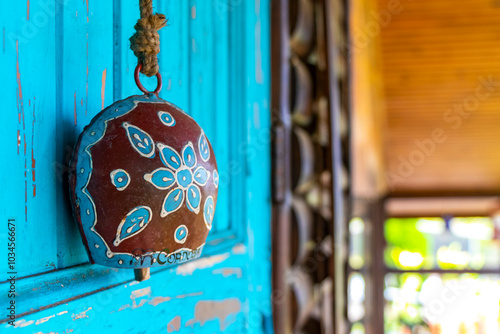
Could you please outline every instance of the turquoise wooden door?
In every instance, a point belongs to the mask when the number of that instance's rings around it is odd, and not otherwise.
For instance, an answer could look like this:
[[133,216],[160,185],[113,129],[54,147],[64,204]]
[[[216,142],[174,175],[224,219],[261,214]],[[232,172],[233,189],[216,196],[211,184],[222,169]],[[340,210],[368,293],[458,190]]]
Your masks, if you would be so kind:
[[[0,229],[1,243],[0,332],[33,333],[239,333],[262,333],[271,331],[270,197],[269,16],[269,0],[156,0],[155,10],[169,17],[168,26],[161,31],[160,65],[164,83],[160,97],[176,104],[194,117],[205,130],[217,156],[220,178],[219,197],[213,228],[201,259],[180,266],[153,270],[151,279],[140,283],[133,280],[133,271],[90,265],[76,225],[71,214],[67,188],[67,169],[69,156],[79,133],[95,114],[114,101],[139,92],[132,80],[136,59],[128,48],[128,41],[139,13],[137,0],[92,1],[29,0],[1,3],[0,28],[2,41],[0,52],[1,73],[0,96],[3,151],[2,158]],[[15,326],[8,324],[12,300],[15,304]],[[155,79],[142,79],[146,87],[155,87]]]

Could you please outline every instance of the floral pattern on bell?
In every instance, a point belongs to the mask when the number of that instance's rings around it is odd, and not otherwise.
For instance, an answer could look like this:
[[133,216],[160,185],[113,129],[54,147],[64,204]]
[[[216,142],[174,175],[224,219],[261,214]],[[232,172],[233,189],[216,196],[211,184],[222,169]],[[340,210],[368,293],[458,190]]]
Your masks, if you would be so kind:
[[168,112],[164,111],[159,111],[158,114],[158,116],[161,122],[166,126],[172,127],[173,126],[176,124],[175,120],[172,115]]
[[111,181],[118,191],[122,191],[126,189],[130,182],[130,177],[128,173],[125,170],[121,169],[115,169],[117,170],[113,170],[110,174]]
[[154,147],[154,143],[150,135],[146,132],[136,126],[130,124],[124,121],[123,126],[126,129],[129,140],[133,148],[140,154],[145,157],[152,158],[154,157],[155,153]]
[[219,182],[219,176],[217,170],[214,170],[213,173],[213,182],[216,189],[218,188]]
[[117,230],[116,237],[113,243],[117,247],[122,241],[134,236],[142,231],[147,225],[150,221],[152,217],[152,212],[150,208],[146,206],[141,206],[134,209],[126,215],[121,222]]
[[210,157],[210,152],[208,142],[206,137],[204,133],[202,133],[198,141],[198,144],[201,156],[203,161],[208,161],[208,160]]
[[215,211],[214,201],[212,196],[208,196],[205,202],[203,215],[206,226],[211,231],[213,219]]
[[[197,160],[193,144],[189,141],[183,148],[181,154],[168,145],[158,142],[157,145],[162,163],[168,168],[160,167],[150,173],[144,174],[143,178],[158,189],[163,190],[170,189],[163,201],[160,217],[164,217],[178,210],[185,202],[188,209],[196,214],[200,212],[201,194],[199,186],[204,186],[210,177],[210,173],[202,166],[197,164]],[[145,208],[149,210],[149,218],[144,225],[145,217],[135,217],[129,218],[138,208],[131,211],[123,220],[119,226],[114,244],[119,245],[121,241],[140,233],[149,221],[152,210],[148,207],[142,207],[139,212],[143,212]],[[121,124],[126,130],[131,144],[137,152],[146,157],[154,156],[154,145],[152,151],[148,146],[153,144],[153,140],[149,134],[138,127],[125,123]],[[116,169],[110,175],[113,183],[119,191],[124,190],[130,182],[130,176],[122,169]],[[211,200],[205,202],[204,213],[204,219],[206,226],[210,231],[212,216],[206,213],[213,211],[213,198],[208,198]],[[209,158],[208,144],[203,131],[198,139],[202,159]],[[175,126],[175,120],[170,113],[163,111],[158,112],[160,121],[167,126]],[[184,238],[178,239],[178,230],[176,230],[175,240],[179,243],[184,243],[188,233],[182,232]],[[137,220],[143,220],[137,226],[133,223]],[[218,177],[217,171],[214,169],[214,177]],[[217,187],[218,179],[213,182]],[[187,231],[185,225],[183,230]]]
[[[161,160],[168,169],[158,169],[151,174],[145,174],[144,178],[159,189],[166,189],[175,185],[177,186],[170,190],[164,200],[160,216],[164,217],[178,210],[185,201],[189,210],[197,214],[200,212],[201,194],[199,186],[206,185],[211,173],[202,166],[198,165],[192,142],[188,142],[182,150],[182,156],[174,148],[162,143],[156,143],[160,153]],[[160,172],[162,174],[157,177]]]
[[78,141],[71,161],[70,182],[74,213],[84,235],[83,240],[87,247],[92,262],[113,267],[132,268],[177,264],[199,257],[204,246],[206,237],[212,226],[219,182],[219,176],[212,148],[204,132],[190,116],[172,104],[151,95],[133,96],[115,103],[99,113],[85,129]]
[[180,244],[182,244],[186,241],[188,233],[188,230],[186,226],[184,225],[182,225],[178,227],[175,232],[175,241]]

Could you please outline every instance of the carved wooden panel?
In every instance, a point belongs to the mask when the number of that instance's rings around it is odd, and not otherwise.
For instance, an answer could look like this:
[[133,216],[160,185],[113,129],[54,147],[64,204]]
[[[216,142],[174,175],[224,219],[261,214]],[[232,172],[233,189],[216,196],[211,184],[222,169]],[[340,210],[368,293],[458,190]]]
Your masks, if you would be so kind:
[[274,206],[273,215],[274,315],[276,333],[340,333],[345,331],[344,321],[345,307],[345,229],[349,207],[349,128],[346,60],[341,52],[346,39],[345,5],[341,0],[283,0],[273,3],[272,69],[273,75],[273,121],[274,131],[273,154]]

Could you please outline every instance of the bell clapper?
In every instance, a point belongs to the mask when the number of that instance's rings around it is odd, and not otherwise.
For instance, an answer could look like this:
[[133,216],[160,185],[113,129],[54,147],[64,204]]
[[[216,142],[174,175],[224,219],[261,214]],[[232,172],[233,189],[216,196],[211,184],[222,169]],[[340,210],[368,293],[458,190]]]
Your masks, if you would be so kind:
[[134,269],[135,280],[140,282],[143,281],[148,280],[150,277],[150,268],[141,268],[137,269]]

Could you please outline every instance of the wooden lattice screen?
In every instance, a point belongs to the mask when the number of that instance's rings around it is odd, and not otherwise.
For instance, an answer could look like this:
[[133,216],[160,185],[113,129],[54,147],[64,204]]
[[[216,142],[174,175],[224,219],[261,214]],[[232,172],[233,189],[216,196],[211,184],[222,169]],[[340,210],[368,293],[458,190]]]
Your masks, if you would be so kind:
[[341,0],[280,0],[272,3],[272,61],[273,87],[272,98],[274,139],[273,146],[273,189],[274,195],[273,218],[273,292],[275,333],[345,333],[346,281],[346,229],[350,207],[349,171],[350,167],[349,132],[348,70],[346,4]]

